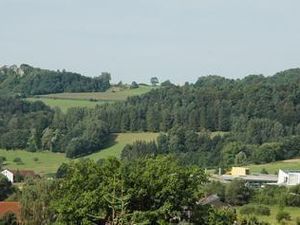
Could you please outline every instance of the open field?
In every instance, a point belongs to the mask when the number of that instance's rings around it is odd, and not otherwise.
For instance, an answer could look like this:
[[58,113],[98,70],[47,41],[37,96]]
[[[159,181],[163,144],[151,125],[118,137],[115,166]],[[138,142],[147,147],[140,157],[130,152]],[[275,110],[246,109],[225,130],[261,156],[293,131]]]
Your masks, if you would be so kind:
[[[7,159],[5,167],[11,169],[30,169],[42,175],[48,174],[55,173],[58,167],[64,162],[70,161],[70,159],[67,159],[63,153],[43,152],[30,152],[19,150],[12,150],[8,151],[4,150],[0,150],[0,156],[4,156]],[[90,158],[94,160],[97,160],[101,158],[106,158],[110,156],[120,157],[120,153],[125,145],[132,143],[137,140],[143,140],[148,141],[155,140],[159,133],[121,133],[119,134],[115,134],[115,137],[112,143],[110,143],[110,146],[98,152],[85,157],[86,158]],[[23,164],[18,164],[12,161],[17,157],[21,157]],[[38,157],[37,161],[33,160]]]
[[[10,150],[8,151],[4,150],[0,150],[0,156],[4,156],[5,157],[7,161],[5,161],[5,168],[14,169],[28,169],[33,170],[37,173],[43,175],[56,172],[57,168],[64,162],[66,162],[70,160],[66,158],[64,154],[60,153],[46,152],[36,152],[34,153],[21,150]],[[17,157],[21,158],[23,164],[18,164],[12,161]],[[34,161],[34,157],[38,159],[38,161]]]
[[42,98],[27,98],[27,100],[32,101],[39,101],[37,100],[44,102],[44,103],[52,108],[58,107],[59,108],[64,112],[66,112],[69,108],[76,107],[82,107],[93,108],[97,105],[103,104],[107,102],[105,101],[96,101],[82,100],[64,99],[60,99]]
[[30,101],[35,101],[39,100],[43,102],[47,105],[53,108],[58,106],[64,113],[68,109],[74,107],[84,107],[93,108],[97,105],[100,105],[106,103],[110,103],[119,101],[123,101],[127,99],[127,97],[139,95],[144,94],[148,92],[155,87],[139,85],[141,86],[135,89],[131,89],[127,88],[122,89],[114,87],[105,92],[95,92],[73,93],[61,93],[45,95],[36,96],[31,98],[26,99]]
[[141,95],[146,93],[153,89],[153,87],[151,86],[146,86],[140,85],[140,87],[135,89],[123,88],[124,89],[114,87],[110,89],[105,92],[93,92],[73,93],[61,93],[45,95],[41,95],[38,97],[43,98],[55,98],[60,99],[87,100],[108,101],[122,101],[127,99],[127,97]]
[[275,174],[277,173],[279,169],[285,169],[300,170],[300,159],[289,159],[291,160],[286,160],[274,162],[266,164],[256,165],[249,165],[250,171],[252,173],[258,173],[264,168],[271,174]]
[[[280,209],[279,206],[272,206],[266,205],[271,211],[271,215],[269,216],[265,216],[253,215],[256,216],[260,221],[264,221],[269,223],[272,225],[279,225],[281,224],[277,222],[276,217],[277,214]],[[282,210],[289,213],[291,217],[291,221],[288,222],[287,225],[296,225],[296,218],[299,217],[300,217],[300,208],[298,207],[286,207]],[[237,208],[238,214],[239,212],[239,208]],[[256,204],[252,204],[250,205],[254,205]]]
[[124,148],[126,144],[130,144],[134,142],[139,140],[148,141],[156,140],[159,134],[155,133],[146,132],[144,133],[126,133],[118,134],[115,139],[113,145],[100,151],[96,153],[94,153],[86,157],[92,159],[97,160],[101,158],[106,158],[110,156],[120,157],[121,152],[123,148]]

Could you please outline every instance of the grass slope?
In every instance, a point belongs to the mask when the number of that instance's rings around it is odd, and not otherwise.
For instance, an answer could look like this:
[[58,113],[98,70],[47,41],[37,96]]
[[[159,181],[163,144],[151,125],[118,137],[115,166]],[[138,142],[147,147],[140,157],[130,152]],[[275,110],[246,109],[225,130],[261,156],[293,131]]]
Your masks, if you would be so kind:
[[264,164],[257,165],[253,165],[247,166],[250,168],[250,172],[253,173],[259,173],[264,167],[270,174],[274,174],[278,173],[279,169],[285,169],[300,170],[300,159],[289,159],[291,160],[286,160],[280,161]]
[[[66,162],[70,160],[66,158],[64,154],[60,153],[46,152],[38,152],[34,153],[20,150],[12,150],[8,151],[4,150],[0,150],[0,156],[4,156],[7,160],[5,163],[4,168],[13,169],[28,169],[33,170],[37,173],[43,175],[56,172],[57,168],[64,162]],[[12,161],[17,157],[18,157],[22,159],[23,164],[19,164],[19,165]],[[34,161],[34,158],[38,158],[38,161]]]
[[104,101],[100,101],[94,102],[96,101],[82,100],[64,99],[60,99],[42,98],[27,98],[27,100],[31,101],[35,101],[39,100],[43,102],[47,105],[53,108],[57,107],[61,109],[64,113],[65,112],[70,108],[75,107],[82,107],[93,108],[97,105],[105,103]]
[[148,92],[154,88],[150,86],[148,86],[140,85],[139,88],[134,89],[126,88],[120,88],[114,87],[110,89],[105,92],[94,92],[74,93],[61,93],[45,95],[41,95],[38,97],[45,98],[55,98],[62,99],[89,100],[94,99],[92,100],[105,101],[122,101],[127,99],[127,97],[139,95],[144,94]]
[[106,148],[96,153],[94,153],[86,157],[92,159],[97,160],[101,158],[106,158],[110,156],[120,157],[121,152],[123,148],[124,148],[126,144],[131,144],[136,141],[140,140],[145,141],[149,141],[156,140],[159,134],[155,133],[146,132],[144,133],[124,133],[116,135],[116,137],[113,144]]
[[[8,151],[4,150],[0,150],[0,156],[5,156],[7,160],[4,167],[11,169],[28,169],[33,170],[38,173],[42,175],[48,174],[55,173],[58,167],[64,162],[68,162],[71,161],[64,156],[66,155],[61,153],[45,152],[30,152],[19,150],[12,150]],[[121,133],[115,135],[115,138],[111,144],[106,148],[98,152],[85,157],[90,159],[97,160],[101,158],[106,158],[110,156],[120,157],[121,152],[124,146],[128,144],[132,143],[137,140],[144,140],[146,141],[155,140],[159,133]],[[21,157],[23,164],[18,164],[12,161],[17,157]],[[38,161],[34,161],[34,158],[38,158]]]
[[39,100],[43,102],[51,107],[59,107],[62,111],[66,112],[68,108],[75,107],[85,107],[92,108],[100,104],[109,103],[119,101],[123,101],[127,99],[127,97],[140,95],[148,92],[155,87],[140,85],[140,87],[135,89],[124,88],[120,88],[114,87],[105,92],[95,92],[73,93],[61,93],[37,96],[32,98],[26,98],[30,101],[35,101]]
[[[280,207],[276,205],[274,206],[265,205],[271,210],[271,215],[269,216],[265,216],[253,215],[256,217],[261,221],[267,222],[271,224],[272,225],[279,225],[281,224],[277,222],[276,217],[277,213],[280,211]],[[296,218],[299,217],[300,217],[300,208],[298,207],[286,207],[282,210],[289,213],[291,217],[291,221],[288,222],[287,225],[296,225]],[[239,207],[237,210],[237,211],[239,215]],[[256,205],[254,204],[249,204],[252,205]]]

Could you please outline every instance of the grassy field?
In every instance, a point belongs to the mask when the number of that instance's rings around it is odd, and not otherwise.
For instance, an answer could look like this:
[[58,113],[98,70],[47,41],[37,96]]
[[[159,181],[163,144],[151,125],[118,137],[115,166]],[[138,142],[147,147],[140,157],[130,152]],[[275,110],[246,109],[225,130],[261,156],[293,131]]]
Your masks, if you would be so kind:
[[140,87],[135,89],[125,88],[120,88],[114,87],[110,89],[105,92],[94,92],[74,93],[61,93],[45,95],[41,95],[38,97],[45,98],[52,98],[63,99],[84,100],[91,100],[91,99],[99,101],[121,101],[126,100],[127,97],[139,95],[144,94],[148,92],[154,88],[151,86],[146,86],[140,85]]
[[39,100],[43,102],[47,105],[53,108],[57,107],[59,108],[64,112],[66,112],[69,108],[76,107],[82,107],[93,108],[97,105],[99,105],[104,103],[107,101],[96,101],[82,100],[64,99],[60,99],[42,98],[27,98],[27,100],[31,101],[35,101]]
[[[55,173],[58,167],[64,162],[70,161],[70,159],[67,159],[64,154],[60,153],[46,152],[38,152],[34,153],[25,151],[17,150],[12,150],[8,151],[4,150],[0,150],[0,156],[4,156],[7,159],[5,167],[11,169],[28,169],[33,170],[38,173],[42,175],[48,174]],[[106,158],[112,156],[119,157],[122,150],[125,145],[132,143],[137,140],[144,140],[146,141],[155,140],[159,133],[123,133],[121,134],[115,134],[115,137],[108,147],[98,152],[85,157],[86,158],[90,158],[94,160],[97,160],[101,158]],[[21,157],[23,164],[18,164],[12,161],[17,157]],[[33,160],[37,157],[37,161]]]
[[140,87],[135,89],[124,88],[122,89],[114,87],[105,92],[96,92],[74,93],[61,93],[45,95],[36,96],[31,98],[26,99],[30,101],[35,101],[39,100],[43,102],[51,107],[59,107],[62,111],[66,112],[68,108],[77,107],[85,107],[92,108],[98,105],[119,101],[123,101],[127,99],[127,97],[139,95],[144,94],[148,92],[153,89],[153,87],[140,85]]
[[156,140],[156,139],[159,134],[157,133],[153,133],[148,132],[144,133],[124,133],[116,135],[115,139],[113,144],[112,144],[108,147],[96,153],[92,154],[86,157],[96,160],[102,158],[106,158],[110,156],[112,156],[119,157],[123,148],[124,148],[126,144],[130,144],[136,141],[140,140],[149,141]]
[[250,172],[253,173],[258,173],[264,168],[271,174],[279,173],[278,172],[279,169],[285,169],[300,170],[300,159],[289,159],[291,160],[287,160],[279,161],[271,163],[258,165],[253,165],[247,166],[250,168]]
[[[33,170],[37,173],[43,175],[56,172],[57,168],[64,162],[66,162],[70,160],[66,158],[64,154],[59,153],[47,152],[39,152],[33,153],[25,151],[19,150],[12,150],[8,151],[4,150],[0,150],[0,156],[4,156],[6,158],[5,165],[4,167],[10,169],[28,169]],[[17,157],[21,158],[23,164],[18,164],[12,161]],[[38,158],[38,161],[35,161],[34,158]]]
[[[269,207],[271,211],[271,215],[269,216],[262,216],[254,215],[261,221],[269,222],[272,225],[279,225],[281,224],[277,222],[276,217],[276,216],[280,209],[279,206],[271,206],[267,205],[268,209]],[[298,207],[286,207],[282,210],[289,213],[291,217],[291,221],[288,222],[287,225],[296,225],[296,218],[299,217],[300,217],[300,208]],[[239,207],[237,210],[239,215]],[[253,205],[255,204],[250,204]]]

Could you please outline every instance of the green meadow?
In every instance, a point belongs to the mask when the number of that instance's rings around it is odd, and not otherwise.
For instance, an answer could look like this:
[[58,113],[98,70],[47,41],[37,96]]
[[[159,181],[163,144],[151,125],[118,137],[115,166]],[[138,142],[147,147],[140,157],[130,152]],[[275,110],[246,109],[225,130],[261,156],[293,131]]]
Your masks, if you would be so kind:
[[265,164],[253,165],[246,166],[250,168],[250,172],[253,173],[260,173],[263,168],[267,170],[267,172],[271,174],[275,174],[279,172],[277,171],[280,169],[287,169],[296,170],[300,170],[300,159],[296,158],[298,159],[292,159],[288,160],[278,161],[270,163]]
[[[61,153],[55,153],[46,151],[40,152],[31,152],[20,150],[8,150],[10,151],[0,149],[0,156],[4,156],[6,159],[4,167],[10,169],[28,169],[33,170],[37,173],[43,175],[55,173],[58,167],[64,162],[70,162],[71,160],[65,157],[65,154]],[[114,137],[105,149],[84,157],[89,158],[95,160],[110,157],[110,156],[119,158],[122,150],[125,145],[133,143],[134,141],[141,140],[148,141],[155,140],[159,133],[122,133],[118,134],[115,134]],[[17,163],[13,161],[17,157],[21,158],[22,163]]]
[[[270,216],[251,215],[248,217],[255,216],[260,221],[262,221],[270,223],[272,225],[280,225],[283,223],[278,223],[276,219],[276,217],[277,213],[281,210],[279,206],[275,205],[276,206],[264,205],[269,208],[270,208],[271,213]],[[300,208],[298,207],[284,207],[282,210],[289,213],[291,217],[291,220],[286,223],[283,224],[287,225],[297,225],[296,220],[297,216],[298,217],[300,218]],[[241,216],[239,213],[239,208],[237,208],[237,213],[238,211],[239,216]],[[248,204],[251,205],[258,205],[256,204]],[[243,217],[245,217],[244,215]]]
[[32,101],[37,101],[39,100],[43,102],[47,105],[53,108],[58,106],[64,113],[68,109],[74,107],[82,107],[93,108],[97,105],[100,105],[106,103],[111,103],[119,101],[124,101],[129,97],[144,94],[155,88],[151,86],[140,85],[140,87],[135,89],[113,87],[105,92],[94,92],[72,93],[61,93],[35,96],[27,99],[27,100]]
[[69,108],[78,107],[85,108],[83,107],[89,108],[93,108],[97,105],[103,104],[107,102],[103,101],[95,101],[83,100],[65,99],[47,98],[27,98],[27,100],[32,101],[39,101],[37,100],[44,102],[44,103],[52,108],[58,107],[59,108],[64,112],[66,112]]

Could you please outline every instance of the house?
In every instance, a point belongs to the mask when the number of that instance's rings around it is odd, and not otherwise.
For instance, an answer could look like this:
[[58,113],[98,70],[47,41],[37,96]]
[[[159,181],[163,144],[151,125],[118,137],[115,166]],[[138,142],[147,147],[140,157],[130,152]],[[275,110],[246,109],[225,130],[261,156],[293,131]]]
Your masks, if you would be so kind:
[[20,213],[21,207],[19,202],[0,202],[0,218],[1,218],[5,215],[9,213],[15,214],[18,219],[20,217]]
[[230,206],[228,205],[222,201],[221,201],[219,196],[217,194],[213,194],[211,195],[210,195],[201,199],[197,202],[197,204],[204,205],[210,205],[217,208],[220,208]]
[[6,176],[8,180],[12,183],[16,182],[20,182],[22,180],[30,177],[31,178],[32,178],[37,176],[34,171],[30,170],[11,170],[5,169],[5,170],[1,172],[4,176]]
[[2,171],[1,174],[4,175],[12,184],[14,181],[14,176],[13,172],[12,172],[9,170],[6,169]]
[[250,174],[250,170],[249,168],[241,167],[232,167],[231,174],[233,176],[245,176]]
[[300,184],[300,170],[282,170],[280,169],[278,173],[278,180],[277,184],[280,185],[296,185]]

